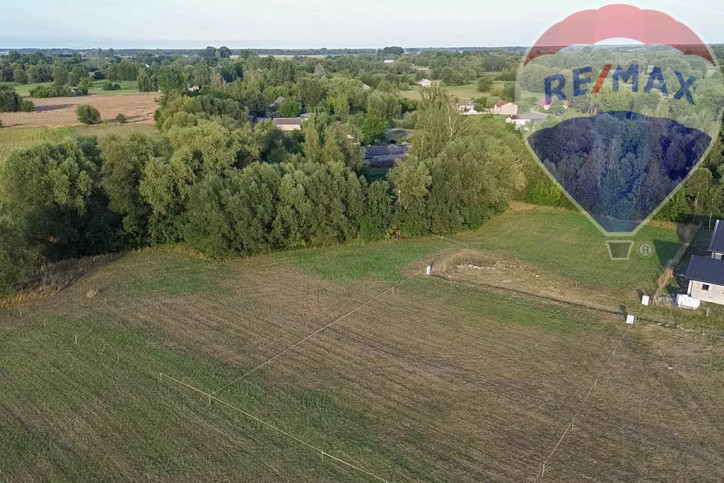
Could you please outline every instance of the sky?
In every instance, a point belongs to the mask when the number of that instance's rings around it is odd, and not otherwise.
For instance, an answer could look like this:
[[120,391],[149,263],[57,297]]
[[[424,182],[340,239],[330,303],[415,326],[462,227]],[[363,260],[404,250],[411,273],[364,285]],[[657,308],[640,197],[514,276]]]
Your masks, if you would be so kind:
[[[39,48],[202,48],[209,45],[237,48],[378,48],[390,45],[408,47],[529,46],[550,26],[576,11],[600,7],[614,2],[586,2],[567,0],[515,0],[511,2],[478,0],[227,0],[1,0],[0,15],[3,27],[0,31],[0,48],[34,47]],[[658,0],[629,3],[642,8],[653,8],[667,13],[692,28],[707,43],[724,43],[724,3],[720,0]]]

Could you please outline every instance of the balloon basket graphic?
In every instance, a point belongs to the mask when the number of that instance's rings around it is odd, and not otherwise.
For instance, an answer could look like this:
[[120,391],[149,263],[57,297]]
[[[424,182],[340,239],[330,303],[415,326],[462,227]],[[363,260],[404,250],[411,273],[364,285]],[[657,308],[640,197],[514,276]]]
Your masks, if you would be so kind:
[[607,240],[606,244],[611,260],[629,260],[634,243],[634,241],[628,240]]

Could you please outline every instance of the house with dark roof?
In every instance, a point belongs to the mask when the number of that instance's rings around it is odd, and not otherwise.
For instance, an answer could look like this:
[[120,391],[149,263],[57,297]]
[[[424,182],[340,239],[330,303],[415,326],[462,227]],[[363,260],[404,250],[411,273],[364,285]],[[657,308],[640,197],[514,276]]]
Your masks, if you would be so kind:
[[712,238],[710,242],[709,249],[712,253],[712,258],[719,260],[724,258],[724,222],[721,220],[717,220],[715,226]]
[[712,238],[710,242],[709,249],[712,253],[710,257],[698,256],[692,256],[687,269],[685,276],[689,281],[687,295],[696,299],[703,301],[724,305],[724,222],[717,220]]
[[368,146],[365,150],[364,163],[370,167],[383,168],[390,168],[394,167],[395,163],[403,158],[411,148],[410,144],[405,143],[403,144],[390,144],[382,146]]

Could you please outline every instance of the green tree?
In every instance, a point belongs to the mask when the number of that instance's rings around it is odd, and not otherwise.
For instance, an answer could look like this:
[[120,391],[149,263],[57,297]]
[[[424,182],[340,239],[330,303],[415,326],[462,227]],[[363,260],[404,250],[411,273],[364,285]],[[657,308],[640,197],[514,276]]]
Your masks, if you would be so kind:
[[19,287],[28,280],[35,265],[35,258],[32,252],[26,244],[17,228],[13,226],[7,218],[0,216],[0,297],[6,295]]
[[140,92],[153,92],[157,91],[157,86],[155,81],[148,70],[149,69],[140,69],[138,73],[137,80],[137,87]]
[[141,194],[140,189],[141,181],[145,167],[152,159],[163,156],[164,148],[161,141],[137,133],[125,138],[114,135],[107,136],[100,139],[99,145],[103,162],[101,185],[107,195],[109,208],[122,218],[124,234],[129,246],[138,247],[145,245],[148,240],[148,228],[151,208]]
[[78,105],[76,109],[77,118],[81,122],[85,124],[96,124],[100,122],[101,118],[100,112],[94,107],[89,105]]
[[429,231],[429,225],[426,213],[427,198],[432,180],[429,170],[425,164],[411,155],[404,162],[400,163],[388,173],[388,178],[392,184],[396,197],[396,201],[392,226],[398,234],[414,236],[419,236]]
[[302,107],[301,103],[298,98],[293,97],[289,97],[284,100],[279,106],[277,111],[280,116],[285,117],[295,117],[299,116],[302,112]]
[[223,59],[227,59],[231,57],[232,56],[232,52],[231,51],[228,47],[224,46],[223,46],[218,49],[218,53],[219,57]]
[[158,73],[156,77],[156,81],[159,88],[166,97],[173,92],[182,92],[185,86],[185,83],[183,75],[180,69],[175,65],[170,65],[162,68]]
[[0,112],[15,112],[21,110],[22,99],[20,95],[18,95],[12,87],[4,86],[0,86]]
[[386,135],[388,124],[385,120],[374,114],[371,114],[366,116],[360,128],[361,140],[363,144],[372,144],[379,141],[384,140]]
[[367,106],[367,113],[382,119],[388,122],[400,117],[401,113],[401,106],[395,95],[385,92],[375,91],[368,97]]
[[82,95],[88,95],[89,91],[89,90],[93,85],[91,80],[88,76],[84,76],[80,81],[77,86],[78,92]]
[[421,91],[422,97],[418,111],[416,127],[417,131],[414,139],[413,150],[419,159],[427,159],[436,157],[445,147],[448,143],[464,134],[466,130],[464,119],[457,111],[455,101],[444,87],[438,85]]
[[304,77],[299,80],[297,85],[299,97],[307,111],[310,111],[321,102],[326,92],[323,81],[315,77]]
[[392,218],[392,197],[389,192],[390,188],[389,182],[385,180],[379,180],[370,184],[367,190],[366,205],[360,226],[360,235],[363,239],[370,240],[382,240],[389,229]]
[[111,251],[118,247],[120,232],[120,221],[107,209],[107,200],[99,188],[100,158],[94,139],[80,138],[55,145],[46,143],[13,152],[8,156],[0,169],[0,191],[4,208],[9,220],[16,226],[29,246],[38,249],[40,254],[51,260],[89,255]]
[[69,73],[66,67],[62,65],[55,65],[52,69],[52,78],[54,83],[58,85],[66,85],[68,82],[68,77]]
[[493,79],[489,76],[482,76],[478,81],[477,90],[480,92],[489,92],[491,89],[493,85]]
[[189,210],[185,229],[186,239],[190,245],[213,257],[222,257],[232,254],[251,254],[270,250],[272,246],[272,224],[276,216],[277,199],[280,181],[280,175],[277,168],[268,164],[254,163],[241,170],[233,170],[224,174],[211,174],[193,187],[190,196]]

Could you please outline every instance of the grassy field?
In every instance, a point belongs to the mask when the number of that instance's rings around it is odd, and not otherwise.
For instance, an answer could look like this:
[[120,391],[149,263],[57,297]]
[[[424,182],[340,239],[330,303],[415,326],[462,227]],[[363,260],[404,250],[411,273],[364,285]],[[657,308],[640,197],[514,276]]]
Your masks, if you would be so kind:
[[[492,291],[432,277],[412,276],[430,262],[448,259],[464,248],[453,242],[432,238],[291,251],[226,262],[204,261],[179,250],[151,249],[130,253],[97,269],[60,294],[0,312],[0,471],[1,479],[88,479],[372,481],[374,475],[385,480],[518,481],[534,479],[548,458],[544,479],[574,481],[587,479],[714,480],[724,473],[723,347],[720,339],[643,324],[627,327],[619,316],[510,292]],[[613,266],[592,256],[604,240],[583,216],[568,212],[536,210],[511,212],[460,238],[495,256],[506,256],[573,283],[612,284],[612,296],[652,277],[658,258],[632,260]],[[652,229],[640,238],[676,240],[674,233]],[[214,401],[170,379],[171,377],[218,397]],[[550,455],[575,413],[575,425]],[[354,465],[358,470],[322,454],[314,447]],[[278,431],[248,418],[240,411],[254,415]]]
[[87,136],[99,136],[113,134],[124,136],[139,132],[150,134],[154,132],[154,126],[145,124],[125,124],[106,123],[86,126],[55,128],[40,127],[34,128],[24,128],[0,129],[0,164],[11,151],[28,147],[39,142],[59,142],[68,137]]
[[[457,86],[446,86],[449,93],[457,98],[461,101],[470,101],[491,95],[490,92],[479,92],[477,89],[478,83],[474,83]],[[400,96],[410,99],[420,100],[420,93],[418,88],[408,91],[400,91]],[[494,81],[493,86],[502,90],[505,82],[499,81]]]
[[[541,269],[567,279],[572,283],[592,289],[603,290],[620,299],[637,290],[652,291],[663,267],[674,255],[682,243],[674,230],[647,226],[643,227],[635,237],[624,238],[635,242],[629,261],[611,260],[605,243],[606,239],[588,219],[576,212],[553,208],[537,208],[527,211],[510,211],[493,219],[478,231],[464,233],[454,238],[469,244],[473,248],[494,252],[506,258],[530,263]],[[651,243],[656,251],[652,257],[644,258],[638,255],[637,250],[642,243]]]

